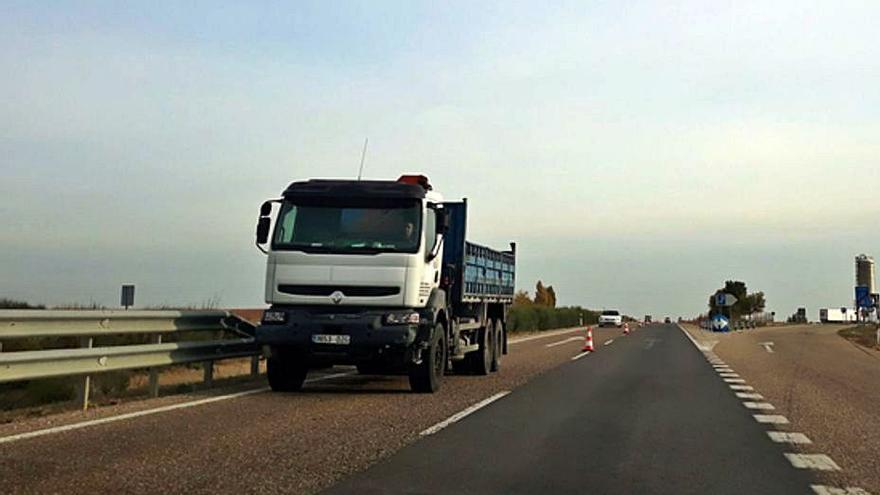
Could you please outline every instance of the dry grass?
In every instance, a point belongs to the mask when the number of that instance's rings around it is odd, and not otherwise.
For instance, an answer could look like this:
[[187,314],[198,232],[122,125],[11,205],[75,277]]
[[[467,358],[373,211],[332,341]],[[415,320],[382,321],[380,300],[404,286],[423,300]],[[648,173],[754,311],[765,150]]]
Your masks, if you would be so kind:
[[848,327],[840,330],[838,334],[843,337],[862,346],[872,349],[880,350],[877,344],[877,326],[872,324],[865,324]]

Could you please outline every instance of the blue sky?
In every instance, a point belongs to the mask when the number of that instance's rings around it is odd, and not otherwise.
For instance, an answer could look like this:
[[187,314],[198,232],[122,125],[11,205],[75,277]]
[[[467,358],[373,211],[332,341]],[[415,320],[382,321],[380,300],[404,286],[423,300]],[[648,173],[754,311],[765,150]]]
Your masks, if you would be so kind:
[[879,246],[873,188],[880,176],[880,45],[875,27],[880,6],[867,2],[576,2],[315,2],[243,4],[215,2],[65,3],[3,2],[0,11],[0,141],[0,218],[0,295],[53,304],[92,301],[114,305],[121,282],[137,283],[139,304],[196,304],[212,298],[227,306],[255,306],[262,301],[263,258],[251,243],[258,204],[296,178],[355,176],[363,137],[370,136],[366,176],[389,179],[405,172],[424,172],[448,198],[467,196],[472,205],[470,232],[477,241],[504,247],[511,238],[520,242],[518,283],[529,290],[539,277],[556,287],[561,302],[643,313],[692,315],[704,309],[707,294],[731,277],[766,292],[770,308],[787,316],[799,305],[837,307],[852,299],[852,256]]

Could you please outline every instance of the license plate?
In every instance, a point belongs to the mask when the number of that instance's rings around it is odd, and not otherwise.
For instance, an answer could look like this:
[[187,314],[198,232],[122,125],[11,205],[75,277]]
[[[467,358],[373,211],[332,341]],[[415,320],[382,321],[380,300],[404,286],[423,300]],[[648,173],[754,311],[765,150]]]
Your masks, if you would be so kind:
[[318,334],[312,334],[312,342],[318,344],[346,345],[350,345],[350,335]]

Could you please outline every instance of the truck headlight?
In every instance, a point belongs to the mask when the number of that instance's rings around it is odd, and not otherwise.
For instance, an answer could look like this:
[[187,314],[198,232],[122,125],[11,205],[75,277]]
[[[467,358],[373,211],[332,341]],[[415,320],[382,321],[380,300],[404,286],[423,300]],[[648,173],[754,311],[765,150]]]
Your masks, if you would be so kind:
[[276,310],[267,310],[263,312],[262,321],[263,324],[277,324],[286,323],[287,315],[286,311]]
[[404,312],[402,313],[389,313],[384,316],[384,323],[387,325],[403,325],[414,324],[416,325],[420,323],[420,315],[416,312]]

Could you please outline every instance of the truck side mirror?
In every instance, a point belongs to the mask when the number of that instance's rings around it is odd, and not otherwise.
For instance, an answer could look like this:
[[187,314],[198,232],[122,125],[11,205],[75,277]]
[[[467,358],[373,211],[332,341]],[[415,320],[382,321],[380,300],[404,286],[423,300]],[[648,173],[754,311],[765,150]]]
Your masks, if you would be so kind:
[[271,220],[268,216],[262,216],[259,220],[257,225],[256,232],[256,243],[259,245],[265,244],[268,242]]
[[450,219],[449,212],[445,209],[437,209],[437,219],[435,229],[437,234],[442,234],[446,233],[450,226]]
[[260,216],[262,217],[266,217],[271,215],[272,209],[272,202],[270,201],[266,201],[261,205],[260,212]]

